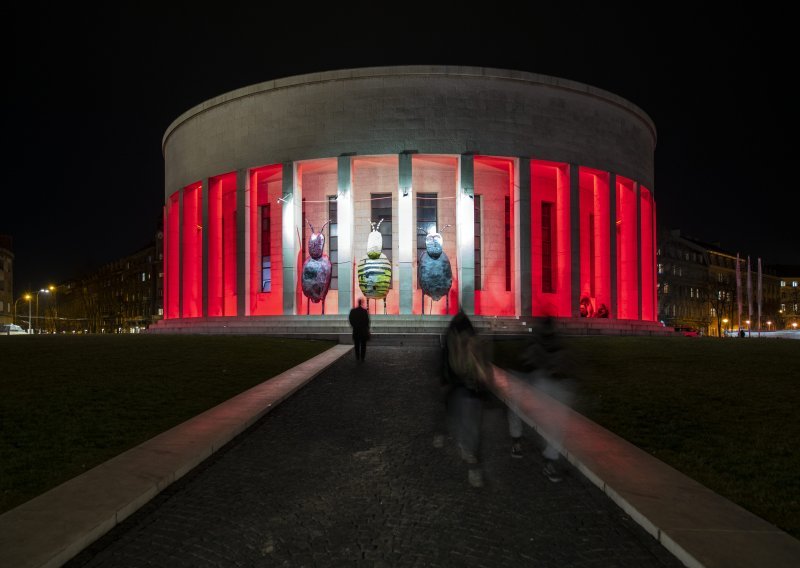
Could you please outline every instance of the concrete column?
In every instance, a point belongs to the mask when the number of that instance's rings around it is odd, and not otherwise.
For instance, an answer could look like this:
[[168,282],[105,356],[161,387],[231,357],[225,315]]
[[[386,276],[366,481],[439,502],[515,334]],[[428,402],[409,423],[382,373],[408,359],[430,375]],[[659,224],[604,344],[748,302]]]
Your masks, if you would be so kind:
[[399,159],[398,214],[397,225],[398,229],[399,265],[399,308],[400,314],[412,314],[413,308],[413,270],[414,254],[416,250],[416,231],[413,225],[413,215],[414,193],[412,185],[412,153],[400,153]]
[[653,189],[651,189],[652,232],[653,260],[651,264],[651,268],[653,276],[653,284],[651,293],[653,298],[653,314],[654,321],[658,321],[658,299],[657,292],[658,274],[657,267],[658,259],[657,254],[658,246],[657,242],[656,211],[655,194]]
[[178,276],[178,288],[179,292],[178,313],[179,318],[183,318],[183,227],[184,217],[183,213],[184,197],[184,188],[179,189],[178,210],[178,254],[177,256],[178,268],[177,272]]
[[249,178],[247,169],[238,169],[237,173],[236,200],[237,204],[236,217],[237,243],[236,247],[237,263],[237,317],[247,316],[248,306],[248,292],[250,287],[249,270],[250,261],[249,254],[249,232],[250,206],[247,198],[249,194]]
[[458,281],[459,288],[458,293],[461,306],[465,313],[469,315],[474,314],[474,156],[470,154],[461,154],[459,161],[459,171],[456,200],[457,249]]
[[338,183],[337,210],[338,216],[337,220],[338,234],[338,314],[347,314],[353,306],[353,245],[354,223],[354,204],[352,186],[352,156],[344,155],[338,157]]
[[283,166],[282,189],[282,242],[283,278],[283,313],[287,315],[295,314],[296,310],[295,304],[297,280],[297,265],[299,246],[297,234],[297,228],[302,220],[302,206],[301,197],[296,189],[295,177],[296,169],[294,162],[285,162]]
[[617,263],[616,238],[616,174],[610,172],[609,179],[609,209],[610,237],[609,246],[610,278],[610,294],[609,319],[617,319],[618,315],[617,296]]
[[201,221],[203,229],[201,234],[202,240],[201,246],[202,250],[202,317],[208,317],[208,285],[209,245],[208,238],[209,216],[209,181],[207,178],[202,180],[201,199]]
[[642,245],[641,238],[642,234],[641,211],[641,188],[639,183],[635,181],[636,215],[637,219],[636,226],[637,261],[637,273],[638,299],[637,320],[641,320],[643,312],[642,279]]
[[516,190],[514,198],[515,204],[515,216],[514,220],[516,249],[515,256],[515,264],[517,268],[516,287],[516,311],[517,315],[528,317],[532,316],[531,245],[531,175],[529,158],[518,158],[515,174],[515,186]]
[[571,264],[571,316],[574,318],[580,318],[580,296],[581,292],[580,285],[581,252],[580,247],[580,204],[579,181],[579,166],[576,164],[569,164],[570,202]]

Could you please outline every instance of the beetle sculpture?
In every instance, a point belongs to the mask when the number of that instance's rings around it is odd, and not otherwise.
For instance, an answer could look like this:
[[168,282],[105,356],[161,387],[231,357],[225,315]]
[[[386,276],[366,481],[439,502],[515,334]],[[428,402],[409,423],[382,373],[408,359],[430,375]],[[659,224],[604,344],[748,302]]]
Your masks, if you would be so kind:
[[317,303],[322,302],[322,314],[326,313],[324,301],[330,286],[332,271],[332,267],[329,257],[323,253],[325,241],[324,228],[330,221],[325,222],[319,232],[315,232],[313,225],[308,221],[311,231],[308,244],[309,257],[303,262],[301,283],[303,294],[308,298],[307,313],[310,313],[310,302]]
[[446,313],[449,313],[449,291],[453,282],[451,264],[443,249],[443,242],[441,234],[432,227],[427,231],[426,240],[426,250],[420,254],[418,265],[418,282],[422,292],[422,314],[424,314],[424,298],[426,294],[431,297],[431,310],[434,301],[438,301],[442,296],[446,296]]
[[391,283],[392,275],[391,263],[385,254],[381,252],[382,248],[383,236],[378,230],[384,219],[380,219],[377,224],[371,221],[371,231],[367,240],[367,254],[358,261],[357,272],[359,287],[366,298],[375,300],[383,299],[385,315],[386,311],[386,298]]

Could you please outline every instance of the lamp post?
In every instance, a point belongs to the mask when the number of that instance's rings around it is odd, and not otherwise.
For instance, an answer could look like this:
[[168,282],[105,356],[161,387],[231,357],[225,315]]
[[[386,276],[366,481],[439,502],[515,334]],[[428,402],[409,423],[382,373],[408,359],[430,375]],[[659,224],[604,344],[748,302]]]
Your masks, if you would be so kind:
[[723,334],[726,335],[728,330],[726,328],[729,321],[728,318],[724,318],[722,319],[723,327]]
[[46,289],[40,289],[40,290],[36,292],[36,321],[37,325],[35,330],[37,334],[41,332],[39,325],[38,318],[39,320],[39,293],[50,293],[50,291]]
[[[31,298],[31,296],[28,292],[15,301],[14,304],[13,323],[16,324],[17,310],[17,303],[21,300],[26,300],[30,302]],[[29,315],[29,330],[30,328],[30,313]]]
[[58,314],[57,291],[57,287],[54,285],[49,285],[48,288],[49,292],[53,294],[55,306],[53,313],[53,332],[57,334],[58,332],[57,326],[58,322]]
[[771,331],[771,327],[772,321],[770,320],[769,319],[766,323],[768,327],[768,332]]

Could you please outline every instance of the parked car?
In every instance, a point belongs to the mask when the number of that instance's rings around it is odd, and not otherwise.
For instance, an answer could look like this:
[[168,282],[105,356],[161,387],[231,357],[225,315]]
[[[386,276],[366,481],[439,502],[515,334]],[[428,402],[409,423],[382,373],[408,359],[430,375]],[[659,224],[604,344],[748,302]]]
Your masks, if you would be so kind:
[[696,328],[690,327],[675,327],[675,332],[680,334],[686,337],[700,337],[700,332]]
[[0,324],[0,335],[18,335],[20,334],[27,335],[27,332],[23,328],[18,325],[14,324]]

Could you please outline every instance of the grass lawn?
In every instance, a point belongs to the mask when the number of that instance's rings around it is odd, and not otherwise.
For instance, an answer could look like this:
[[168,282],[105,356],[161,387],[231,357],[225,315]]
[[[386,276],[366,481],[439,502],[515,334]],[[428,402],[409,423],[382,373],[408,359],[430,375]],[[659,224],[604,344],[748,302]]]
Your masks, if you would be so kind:
[[[639,337],[591,337],[565,339],[577,379],[576,410],[715,491],[800,539],[800,341],[768,339],[659,338]],[[496,360],[501,366],[512,367],[519,343],[496,342]]]
[[92,336],[20,336],[0,337],[0,512],[6,511],[134,446],[331,347],[333,342],[297,340],[257,337],[122,335]]

